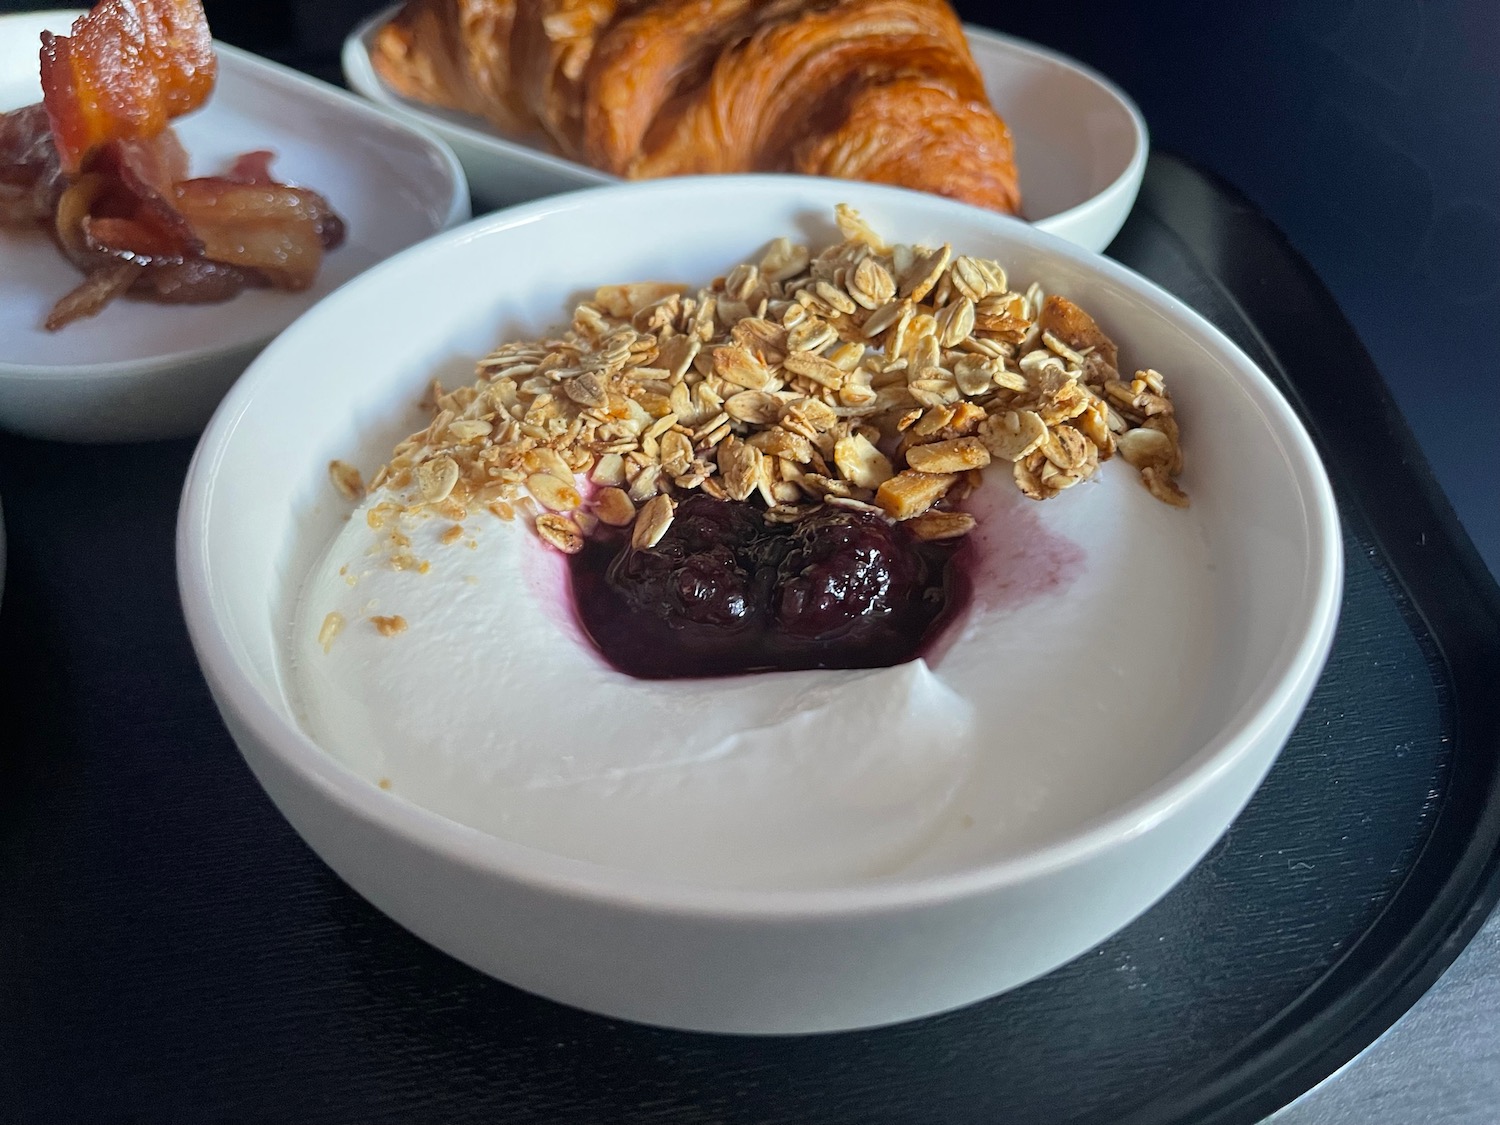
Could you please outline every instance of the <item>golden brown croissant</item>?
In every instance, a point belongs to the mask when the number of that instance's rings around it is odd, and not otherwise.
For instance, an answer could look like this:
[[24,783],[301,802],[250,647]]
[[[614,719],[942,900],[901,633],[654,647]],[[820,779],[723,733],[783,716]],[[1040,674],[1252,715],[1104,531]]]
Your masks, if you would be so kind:
[[902,185],[1013,213],[1020,202],[1010,132],[989,104],[959,21],[945,0],[410,0],[375,40],[374,65],[387,84],[406,97],[483,117],[510,136],[542,138],[563,155],[628,178],[716,172],[789,171]]

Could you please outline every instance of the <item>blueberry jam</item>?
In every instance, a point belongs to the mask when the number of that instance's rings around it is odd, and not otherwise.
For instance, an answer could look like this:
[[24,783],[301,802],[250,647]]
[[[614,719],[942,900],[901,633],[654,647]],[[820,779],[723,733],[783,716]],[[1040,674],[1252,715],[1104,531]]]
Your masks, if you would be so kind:
[[621,672],[644,679],[720,676],[774,670],[889,667],[919,657],[968,602],[969,584],[960,561],[967,552],[961,544],[919,541],[873,514],[827,508],[795,524],[770,524],[756,506],[695,494],[682,501],[664,537],[651,549],[633,549],[627,532],[598,533],[568,562],[578,621],[608,662]]

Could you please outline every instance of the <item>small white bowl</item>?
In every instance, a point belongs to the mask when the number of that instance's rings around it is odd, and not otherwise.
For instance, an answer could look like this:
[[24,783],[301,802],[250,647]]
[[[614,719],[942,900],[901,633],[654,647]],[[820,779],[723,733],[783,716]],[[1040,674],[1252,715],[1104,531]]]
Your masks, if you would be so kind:
[[[1304,429],[1265,376],[1218,329],[1131,271],[1009,218],[907,190],[799,177],[711,177],[614,186],[541,201],[484,218],[404,253],[336,293],[272,344],[231,391],[205,432],[186,480],[176,543],[180,585],[190,636],[219,709],[251,768],[287,818],[329,865],[376,906],[439,948],[514,985],[590,1010],[655,1024],[725,1032],[805,1032],[882,1024],[949,1009],[1018,985],[1079,954],[1144,911],[1195,864],[1240,810],[1280,750],[1313,689],[1333,636],[1343,572],[1337,515],[1329,485]],[[570,299],[599,283],[660,277],[704,282],[784,232],[825,240],[835,202],[852,202],[884,236],[998,257],[1019,285],[1033,278],[1090,309],[1131,358],[1168,372],[1184,428],[1191,510],[1131,506],[1147,523],[1122,525],[1114,498],[1145,496],[1120,460],[1103,467],[1109,478],[1038,506],[1039,519],[1075,538],[1091,559],[1072,591],[1118,582],[1122,597],[1145,598],[1181,632],[1183,650],[1143,662],[1117,611],[1074,622],[1068,593],[1034,606],[1032,657],[1062,668],[1037,692],[999,671],[985,684],[1013,718],[985,749],[995,797],[1015,823],[974,826],[989,843],[942,866],[811,889],[705,887],[564,857],[474,830],[387,792],[322,750],[298,723],[287,650],[294,596],[348,513],[326,481],[331,458],[374,466],[409,427],[412,407],[435,370],[451,385],[500,337],[565,321]],[[1151,708],[1144,723],[1103,712],[1101,739],[1064,735],[1082,708],[1067,669],[1094,645],[1133,697],[1187,702]],[[1186,589],[1158,589],[1130,552],[1158,539],[1203,553]]]
[[[1119,230],[1136,199],[1149,150],[1146,124],[1132,101],[1115,85],[1091,69],[1056,52],[986,29],[970,26],[965,29],[989,96],[1012,130],[1022,188],[1024,217],[1041,229],[1091,250],[1103,250]],[[506,138],[483,120],[404,99],[382,83],[370,60],[375,34],[397,12],[399,5],[384,10],[358,26],[345,40],[341,59],[347,85],[401,118],[427,125],[450,144],[467,170],[476,198],[491,206],[507,205],[563,191],[619,182],[613,175]]]
[[[314,286],[302,293],[252,289],[222,304],[170,306],[131,299],[116,300],[97,315],[50,334],[42,326],[46,312],[82,279],[42,232],[0,227],[0,426],[33,436],[76,441],[144,440],[197,433],[233,380],[271,338],[315,302],[376,262],[470,216],[467,185],[461,166],[441,139],[375,111],[364,100],[232,47],[218,43],[218,85],[205,107],[175,124],[197,175],[223,170],[239,153],[262,148],[274,151],[273,174],[320,191],[348,222],[348,240],[327,257]],[[46,11],[0,16],[0,110],[40,101],[38,52],[40,31],[66,32],[79,11]]]

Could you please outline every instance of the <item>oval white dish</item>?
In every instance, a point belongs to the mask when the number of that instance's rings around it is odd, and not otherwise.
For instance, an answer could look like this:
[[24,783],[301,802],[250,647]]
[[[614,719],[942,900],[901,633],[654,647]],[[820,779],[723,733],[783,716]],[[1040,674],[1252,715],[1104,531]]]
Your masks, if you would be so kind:
[[[991,100],[1012,130],[1022,188],[1024,217],[1040,228],[1091,250],[1102,250],[1120,229],[1133,204],[1143,176],[1148,149],[1147,127],[1136,106],[1118,87],[1094,71],[1058,53],[987,29],[970,26],[965,30]],[[341,61],[348,86],[402,118],[427,125],[451,144],[468,173],[476,198],[491,206],[507,205],[558,192],[618,182],[612,175],[504,137],[482,120],[404,99],[386,87],[375,71],[369,55],[374,35],[399,9],[390,7],[361,24],[345,40]]]
[[[179,580],[190,636],[219,708],[248,763],[291,823],[338,873],[379,908],[446,952],[518,986],[604,1014],[685,1028],[737,1032],[804,1032],[874,1025],[939,1012],[1018,985],[1081,953],[1151,905],[1206,852],[1259,784],[1307,701],[1331,645],[1342,579],[1342,556],[1332,492],[1305,431],[1263,374],[1229,340],[1184,305],[1128,270],[1008,218],[910,191],[795,177],[713,177],[616,186],[534,203],[485,218],[397,257],[335,295],[273,343],[231,392],[206,430],[186,480],[178,533]],[[570,298],[608,280],[711,278],[782,233],[825,239],[838,201],[851,202],[889,240],[938,243],[1002,260],[1014,279],[1034,279],[1091,310],[1130,360],[1167,372],[1184,429],[1191,510],[1153,509],[1140,527],[1118,517],[1144,492],[1118,460],[1104,467],[1106,479],[1036,507],[1040,521],[1079,544],[1086,567],[1074,586],[994,624],[1017,638],[1049,637],[1028,650],[1043,677],[997,675],[986,708],[1011,714],[985,743],[958,847],[869,877],[827,877],[811,887],[733,886],[579,858],[479,830],[380,788],[368,764],[338,759],[306,732],[290,670],[288,638],[298,591],[349,512],[326,479],[331,458],[373,467],[414,424],[414,404],[434,373],[451,386],[496,341],[565,320]],[[1092,713],[1070,689],[1108,674],[1146,702],[1123,713]],[[1155,589],[1148,553],[1178,547],[1201,556],[1187,591]],[[1141,657],[1137,603],[1167,615],[1184,643]],[[558,707],[586,699],[589,684],[570,680],[553,691]]]
[[[349,224],[347,241],[327,257],[315,284],[305,292],[250,290],[222,304],[169,306],[130,299],[115,300],[98,315],[49,334],[41,325],[51,305],[81,279],[43,232],[0,228],[0,426],[34,436],[75,441],[143,440],[197,433],[229,385],[267,341],[314,303],[369,266],[469,216],[468,190],[462,168],[446,145],[428,132],[375,111],[362,99],[233,47],[216,43],[220,79],[205,107],[175,123],[197,175],[220,171],[242,152],[261,148],[274,151],[273,174],[320,191]],[[80,11],[52,11],[0,15],[0,109],[9,110],[41,100],[37,53],[42,29],[65,32]]]

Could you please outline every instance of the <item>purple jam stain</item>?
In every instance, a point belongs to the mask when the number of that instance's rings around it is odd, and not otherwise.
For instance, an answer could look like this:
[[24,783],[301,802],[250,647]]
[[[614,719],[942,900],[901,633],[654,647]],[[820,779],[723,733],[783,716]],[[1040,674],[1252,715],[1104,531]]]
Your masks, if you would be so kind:
[[537,537],[530,537],[520,559],[521,576],[532,596],[552,625],[569,640],[589,649],[596,649],[583,628],[572,597],[570,572],[566,556],[548,546]]
[[960,630],[952,628],[976,602],[986,608],[1006,608],[1066,586],[1084,557],[1077,545],[1044,529],[1035,514],[1019,506],[994,513],[963,540],[925,543],[875,515],[829,507],[796,524],[768,524],[757,506],[695,494],[682,501],[667,532],[653,549],[632,549],[628,531],[600,527],[580,553],[567,558],[575,620],[596,649],[616,670],[643,679],[699,678],[771,671],[889,667],[923,656],[935,661]]
[[[976,517],[976,525],[969,537],[974,546],[973,575],[977,603],[987,609],[1009,609],[1039,597],[1066,589],[1082,569],[1086,554],[1078,544],[1045,526],[1041,518],[1041,504],[1005,487],[985,486],[973,495],[967,509]],[[1066,503],[1065,497],[1052,502]]]

